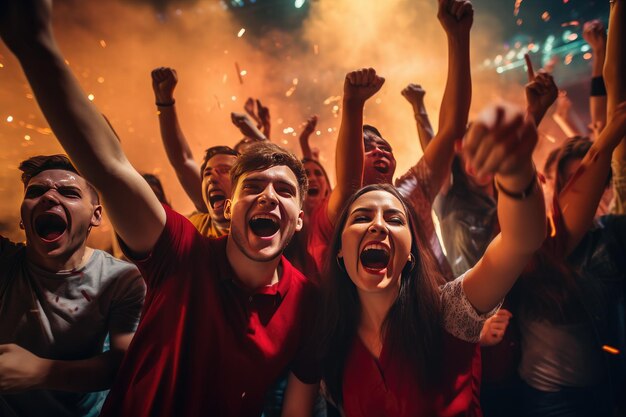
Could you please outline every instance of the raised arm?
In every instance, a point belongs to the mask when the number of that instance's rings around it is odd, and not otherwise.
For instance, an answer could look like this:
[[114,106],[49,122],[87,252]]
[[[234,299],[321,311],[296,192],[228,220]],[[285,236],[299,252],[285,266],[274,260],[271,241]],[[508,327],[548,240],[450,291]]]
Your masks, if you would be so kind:
[[271,119],[270,112],[268,107],[262,105],[261,101],[258,99],[256,100],[257,106],[258,117],[260,121],[260,126],[265,137],[270,141],[271,135]]
[[534,122],[519,111],[508,106],[489,109],[483,113],[481,120],[475,122],[464,140],[463,149],[466,163],[470,165],[479,177],[494,174],[498,192],[498,218],[501,231],[491,243],[483,256],[472,269],[467,272],[464,281],[464,288],[467,298],[478,311],[487,312],[494,308],[504,297],[513,285],[534,252],[539,249],[545,238],[546,232],[546,218],[543,194],[538,183],[535,169],[532,160],[532,153],[537,141],[537,134]]
[[421,85],[412,83],[403,89],[401,93],[404,98],[411,104],[413,111],[421,147],[423,151],[425,150],[433,138],[434,134],[424,102],[425,91]]
[[44,0],[6,0],[0,3],[0,36],[20,62],[44,115],[61,144],[82,175],[100,191],[113,225],[130,249],[138,253],[147,253],[154,246],[165,225],[165,211],[147,183],[132,166],[124,154],[119,142],[96,107],[89,101],[71,72],[57,46],[51,27],[51,2]]
[[442,101],[437,134],[425,149],[423,157],[432,173],[431,182],[432,195],[428,197],[432,202],[444,183],[449,179],[455,141],[463,138],[466,130],[472,93],[469,50],[471,29],[474,11],[471,3],[466,0],[438,0],[439,4],[438,13],[438,18],[446,33],[448,46],[448,69],[446,85]]
[[626,161],[626,142],[623,138],[626,134],[626,81],[624,76],[626,69],[626,0],[616,0],[611,6],[607,52],[604,70],[608,104],[608,124],[593,144],[570,181],[561,192],[558,197],[567,239],[567,254],[574,250],[591,225],[609,173],[612,157],[617,164],[620,160],[623,165]]
[[557,98],[558,94],[558,89],[552,76],[544,70],[534,71],[532,62],[528,54],[525,54],[525,58],[527,67],[528,81],[525,87],[526,98],[527,102],[527,114],[532,116],[538,127],[547,111]]
[[[617,0],[611,3],[611,8],[609,24],[609,32],[607,42],[607,53],[603,73],[605,83],[607,91],[607,111],[609,120],[616,109],[619,103],[626,101],[626,67],[626,0]],[[626,140],[622,140],[613,154],[613,179],[615,191],[616,213],[626,213]]]
[[304,159],[315,159],[314,155],[310,147],[309,141],[310,135],[314,132],[317,125],[318,117],[317,115],[313,115],[304,123],[302,131],[299,137],[299,141],[303,156]]
[[606,48],[607,38],[606,29],[600,20],[593,20],[585,23],[583,30],[583,37],[591,48],[592,54],[592,75],[590,101],[590,106],[591,126],[595,134],[596,139],[606,125],[607,121],[607,98],[603,75],[603,71],[606,55]]
[[166,67],[160,67],[152,70],[152,85],[155,97],[155,103],[157,107],[161,136],[168,159],[173,168],[182,187],[198,211],[207,213],[207,208],[202,196],[202,179],[199,166],[195,160],[192,152],[180,126],[175,105],[174,92],[178,80],[176,70]]
[[337,182],[329,198],[327,213],[328,218],[333,224],[338,217],[343,206],[352,194],[361,188],[363,175],[364,157],[363,130],[363,110],[366,101],[380,90],[385,80],[377,75],[375,69],[369,68],[351,72],[347,74],[344,83],[344,90],[342,118],[336,146],[336,174]]
[[231,112],[231,121],[235,127],[239,129],[240,133],[246,137],[256,141],[264,141],[269,140],[254,124],[246,114],[235,112]]
[[552,117],[567,137],[570,138],[576,136],[581,136],[583,135],[579,129],[580,121],[577,115],[572,108],[572,103],[568,96],[566,91],[560,89],[556,101],[555,110]]

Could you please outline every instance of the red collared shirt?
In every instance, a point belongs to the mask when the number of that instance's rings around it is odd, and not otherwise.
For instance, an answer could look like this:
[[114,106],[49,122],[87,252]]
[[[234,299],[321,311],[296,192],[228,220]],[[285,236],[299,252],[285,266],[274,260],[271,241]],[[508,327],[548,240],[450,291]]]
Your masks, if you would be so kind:
[[103,409],[102,416],[131,416],[135,417],[216,415],[221,416],[259,416],[266,392],[279,376],[288,368],[304,383],[317,382],[317,367],[305,349],[312,349],[310,334],[317,304],[317,289],[283,257],[281,261],[282,273],[278,283],[250,292],[237,285],[237,278],[226,258],[226,238],[212,239],[202,237],[187,219],[166,207],[167,221],[163,232],[149,257],[136,263],[149,285],[142,319]]
[[357,335],[347,359],[343,379],[343,408],[347,417],[381,417],[385,416],[404,417],[478,417],[482,416],[478,396],[480,381],[480,356],[477,344],[463,341],[444,331],[443,342],[444,351],[442,371],[442,380],[436,389],[434,384],[430,386],[420,386],[410,368],[403,362],[389,352],[388,343],[384,344],[379,358],[375,358],[363,344]]

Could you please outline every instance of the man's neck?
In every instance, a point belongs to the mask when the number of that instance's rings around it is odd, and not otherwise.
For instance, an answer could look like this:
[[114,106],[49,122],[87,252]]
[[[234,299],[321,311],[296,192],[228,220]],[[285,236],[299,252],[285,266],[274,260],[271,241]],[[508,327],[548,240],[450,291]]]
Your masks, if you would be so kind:
[[226,253],[227,259],[238,279],[239,283],[246,288],[253,290],[274,284],[278,281],[280,277],[278,272],[281,256],[266,262],[255,261],[246,256],[238,247],[231,237],[228,237],[226,248]]
[[41,256],[27,246],[26,249],[26,253],[28,261],[37,266],[47,271],[54,272],[54,273],[71,271],[79,269],[87,263],[91,257],[94,251],[95,250],[84,245],[67,257],[61,256],[57,257]]

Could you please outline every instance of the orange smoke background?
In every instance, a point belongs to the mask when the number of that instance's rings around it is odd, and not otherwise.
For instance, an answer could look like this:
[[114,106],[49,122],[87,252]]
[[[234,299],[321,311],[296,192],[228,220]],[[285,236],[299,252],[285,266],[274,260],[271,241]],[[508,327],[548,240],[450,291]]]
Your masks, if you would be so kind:
[[[383,1],[322,0],[311,3],[309,13],[299,28],[285,32],[277,29],[260,33],[248,28],[240,38],[242,23],[217,1],[188,2],[159,11],[147,5],[123,3],[117,0],[103,2],[67,2],[55,4],[54,27],[58,41],[72,71],[100,111],[108,117],[120,136],[128,158],[139,171],[158,174],[174,208],[184,214],[194,208],[180,187],[162,147],[149,71],[158,66],[171,66],[178,71],[179,83],[175,93],[181,125],[197,160],[201,159],[205,148],[219,144],[234,145],[242,136],[230,122],[230,111],[242,111],[246,97],[260,98],[270,109],[272,120],[272,140],[300,155],[297,135],[303,122],[312,114],[319,115],[318,131],[311,138],[311,145],[320,149],[320,158],[334,179],[334,149],[339,120],[343,79],[347,71],[362,67],[373,67],[388,80],[381,91],[366,104],[365,122],[377,126],[394,147],[400,175],[417,161],[421,154],[411,107],[399,93],[410,82],[421,83],[427,91],[426,104],[436,129],[446,75],[447,57],[445,36],[436,18],[436,1],[387,0]],[[0,192],[0,233],[15,240],[23,240],[23,235],[17,226],[23,190],[17,167],[20,161],[30,156],[63,152],[39,109],[18,63],[4,45],[0,45]],[[493,70],[483,71],[473,71],[472,115],[496,97],[523,102],[522,85],[505,84]],[[485,10],[476,10],[472,41],[472,63],[476,69],[485,58],[494,56],[501,24]],[[90,237],[92,246],[106,247],[110,238],[110,226],[106,223]],[[235,64],[245,73],[240,83]]]

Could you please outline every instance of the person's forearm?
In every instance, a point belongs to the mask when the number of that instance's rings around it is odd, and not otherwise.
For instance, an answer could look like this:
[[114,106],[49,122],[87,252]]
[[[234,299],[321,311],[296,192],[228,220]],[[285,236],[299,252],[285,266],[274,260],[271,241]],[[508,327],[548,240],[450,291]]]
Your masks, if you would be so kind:
[[427,147],[432,140],[434,136],[434,132],[431,124],[426,110],[423,105],[418,107],[414,106],[414,116],[416,121],[416,125],[421,147],[423,152]]
[[[626,100],[626,77],[623,76],[626,72],[626,0],[616,0],[611,5],[606,57],[603,70],[603,75],[607,91],[607,120],[610,120],[618,104]],[[614,159],[620,161],[626,161],[626,141],[622,141],[613,154]]]
[[[546,224],[545,205],[542,191],[538,183],[534,166],[530,162],[521,173],[511,176],[496,175],[495,180],[498,185],[498,219],[501,231],[501,239],[507,246],[514,247],[518,253],[531,254],[542,244],[546,233]],[[510,197],[506,192],[518,194],[519,199]],[[520,195],[526,191],[525,197]]]
[[432,202],[444,183],[449,178],[452,161],[454,154],[454,145],[456,140],[463,138],[466,129],[472,93],[469,48],[469,36],[465,37],[449,37],[448,42],[449,50],[448,77],[441,107],[441,113],[439,123],[439,130],[434,140],[432,140],[425,150],[423,156],[432,173],[431,181],[433,194],[430,198]]
[[108,173],[116,170],[128,163],[118,140],[101,115],[89,101],[81,89],[77,81],[70,71],[59,51],[55,41],[49,37],[21,52],[17,56],[45,117],[72,161],[84,177],[98,189],[105,189],[109,182]]
[[175,106],[175,104],[171,106],[158,106],[158,111],[159,123],[162,141],[169,161],[176,173],[178,179],[186,194],[192,201],[197,210],[203,212],[207,211],[206,205],[202,197],[201,183],[202,183],[200,168],[195,161],[193,154],[185,137],[180,126]]
[[591,52],[593,53],[592,64],[592,77],[598,77],[603,75],[603,71],[606,55],[606,50],[595,50],[595,49]]
[[357,100],[344,100],[341,125],[339,130],[336,151],[336,170],[337,184],[332,193],[331,199],[335,200],[338,211],[349,197],[360,188],[362,184],[364,160],[363,125],[363,114],[364,102]]
[[593,128],[595,132],[599,133],[603,130],[606,125],[607,121],[607,105],[608,103],[606,94],[605,96],[590,96],[590,111],[591,123]]
[[78,392],[86,392],[101,391],[110,388],[118,370],[124,355],[123,351],[109,351],[97,356],[88,359],[69,361],[51,360],[43,359],[46,363],[47,374],[41,388],[52,390]]
[[301,149],[303,155],[303,159],[314,159],[313,156],[309,143],[309,138],[310,134],[304,133],[300,135],[299,141]]
[[448,36],[448,71],[446,85],[441,105],[441,110],[438,132],[449,132],[455,137],[460,138],[464,135],[467,125],[472,93],[470,61],[470,41],[469,36],[465,37]]

